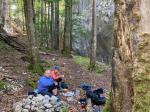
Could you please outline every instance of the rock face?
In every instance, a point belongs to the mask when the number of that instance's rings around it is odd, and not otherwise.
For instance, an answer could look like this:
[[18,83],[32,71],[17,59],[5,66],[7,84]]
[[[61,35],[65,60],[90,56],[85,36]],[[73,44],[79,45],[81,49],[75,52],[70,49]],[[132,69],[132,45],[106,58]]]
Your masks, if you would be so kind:
[[58,103],[58,98],[54,96],[52,97],[46,96],[48,95],[43,96],[41,95],[37,95],[36,97],[31,95],[29,96],[25,99],[21,100],[23,101],[18,102],[13,105],[13,111],[16,112],[50,112],[61,111],[61,109],[64,109],[62,108],[67,107],[67,103],[63,102],[65,101],[59,101]]
[[[97,22],[97,59],[98,61],[107,62],[107,63],[111,61],[110,59],[112,54],[112,50],[113,36],[113,22],[115,6],[113,0],[97,0]],[[73,49],[79,54],[84,56],[88,56],[90,52],[89,49],[91,35],[92,21],[92,0],[79,0],[73,7],[74,14],[73,29]]]

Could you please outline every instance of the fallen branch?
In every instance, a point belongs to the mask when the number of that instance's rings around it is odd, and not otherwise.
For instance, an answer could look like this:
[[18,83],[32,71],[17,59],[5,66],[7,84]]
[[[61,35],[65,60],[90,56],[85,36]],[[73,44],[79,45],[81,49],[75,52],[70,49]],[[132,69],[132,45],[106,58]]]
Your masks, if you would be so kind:
[[55,54],[44,52],[40,51],[40,54],[45,55],[50,55],[57,56],[59,55]]
[[17,40],[17,37],[8,35],[5,31],[0,31],[0,40],[4,41],[6,43],[10,46],[17,50],[18,51],[25,54],[27,53],[27,46],[25,44],[21,43]]

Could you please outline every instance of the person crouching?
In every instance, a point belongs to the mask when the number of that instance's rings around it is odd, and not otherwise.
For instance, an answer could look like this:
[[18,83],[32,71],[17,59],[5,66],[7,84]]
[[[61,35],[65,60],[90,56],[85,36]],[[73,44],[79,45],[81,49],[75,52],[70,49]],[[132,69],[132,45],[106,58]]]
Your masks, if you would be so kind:
[[58,89],[56,88],[58,88],[57,85],[56,85],[54,80],[51,76],[51,70],[46,70],[43,76],[41,76],[38,82],[38,93],[43,95],[47,95],[51,97],[53,95],[57,95],[57,93]]

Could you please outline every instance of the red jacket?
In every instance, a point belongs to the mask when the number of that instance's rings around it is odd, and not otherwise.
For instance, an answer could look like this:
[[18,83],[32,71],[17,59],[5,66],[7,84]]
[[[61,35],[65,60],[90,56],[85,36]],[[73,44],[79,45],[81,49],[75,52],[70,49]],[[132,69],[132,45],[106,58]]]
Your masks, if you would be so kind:
[[58,78],[62,78],[61,77],[58,71],[51,71],[51,75],[50,76],[55,80],[60,79]]

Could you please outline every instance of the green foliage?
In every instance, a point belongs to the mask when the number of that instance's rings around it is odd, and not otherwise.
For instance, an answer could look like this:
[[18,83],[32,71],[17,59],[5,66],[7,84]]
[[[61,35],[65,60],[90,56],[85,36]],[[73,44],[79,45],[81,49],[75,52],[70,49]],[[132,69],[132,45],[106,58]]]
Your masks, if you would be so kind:
[[73,55],[73,57],[76,63],[84,67],[84,68],[88,68],[88,67],[90,60],[89,58],[75,55]]
[[26,80],[26,84],[33,88],[34,89],[38,88],[37,87],[37,81],[29,80],[30,79]]
[[88,57],[84,57],[75,55],[73,55],[74,61],[78,64],[80,65],[85,69],[89,70],[90,72],[95,71],[96,71],[97,74],[99,74],[105,71],[105,68],[103,64],[103,66],[99,65],[96,64],[95,68],[93,65],[90,65],[90,59]]
[[102,111],[103,112],[111,112],[111,102],[112,104],[111,96],[111,92],[109,95],[109,99],[107,100],[105,105]]
[[89,64],[88,69],[91,73],[93,71],[96,70],[96,68],[94,64]]
[[69,108],[67,107],[62,107],[61,112],[69,112]]
[[105,68],[97,65],[96,68],[96,73],[100,74],[101,73],[105,71]]
[[43,74],[45,70],[44,71],[43,65],[42,67],[40,63],[36,63],[33,67],[32,72],[34,73],[38,73],[39,75]]
[[5,89],[5,87],[7,84],[7,83],[1,80],[0,81],[0,91]]

